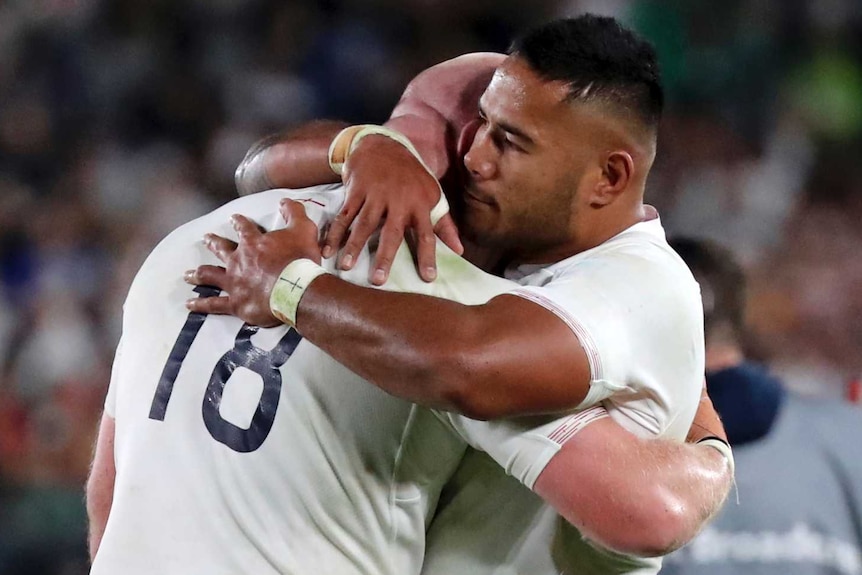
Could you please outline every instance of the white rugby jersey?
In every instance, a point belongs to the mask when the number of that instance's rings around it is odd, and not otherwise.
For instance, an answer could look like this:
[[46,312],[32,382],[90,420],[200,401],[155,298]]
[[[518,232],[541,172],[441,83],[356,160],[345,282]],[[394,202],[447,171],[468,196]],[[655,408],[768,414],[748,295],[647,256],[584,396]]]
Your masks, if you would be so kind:
[[[276,203],[289,192],[282,190],[242,198],[175,231],[154,250],[134,281],[124,309],[124,333],[116,358],[106,411],[116,418],[115,458],[117,471],[112,510],[92,573],[105,573],[417,573],[422,563],[425,530],[443,483],[453,474],[467,442],[490,453],[529,486],[562,443],[549,438],[567,417],[484,424],[448,415],[437,416],[387,395],[351,373],[286,327],[257,330],[232,317],[189,314],[182,305],[186,298],[210,293],[183,283],[182,272],[203,263],[218,263],[199,240],[208,231],[231,237],[228,216],[241,212],[269,229],[282,226]],[[409,253],[402,247],[387,287],[443,296],[467,303],[480,303],[512,288],[512,283],[483,273],[441,247],[438,281],[427,285],[416,276]],[[305,201],[308,214],[320,223],[336,214],[344,198],[335,187],[319,187],[290,194]],[[365,284],[370,264],[369,254],[363,251],[353,271],[339,274],[351,281]],[[523,497],[535,497],[521,487]]]
[[[581,408],[601,401],[615,421],[639,436],[684,440],[696,412],[704,376],[703,314],[699,288],[688,268],[668,244],[658,218],[634,225],[601,245],[549,266],[523,266],[505,274],[523,285],[511,292],[549,309],[570,326],[588,355],[592,378],[590,392]],[[426,560],[422,575],[465,573],[476,575],[554,574],[593,575],[600,573],[655,574],[661,568],[661,559],[629,557],[603,550],[583,539],[579,532],[532,493],[526,493],[517,481],[500,473],[499,466],[484,453],[469,451],[443,496],[427,535]],[[477,434],[494,434],[505,422],[484,430],[475,422],[461,418],[460,427],[469,426]]]
[[[277,203],[285,194],[304,201],[309,215],[320,223],[333,217],[343,204],[343,192],[332,186],[298,191],[273,191],[240,199],[176,230],[157,246],[135,278],[124,307],[124,328],[114,365],[105,411],[116,419],[115,460],[117,472],[111,514],[91,573],[230,574],[418,574],[423,558],[425,526],[440,487],[453,472],[467,445],[430,412],[392,397],[357,377],[286,326],[257,330],[232,317],[191,314],[183,307],[186,298],[215,294],[212,288],[190,286],[182,281],[183,272],[205,263],[219,264],[200,241],[207,231],[233,238],[228,216],[241,212],[269,229],[283,226]],[[512,287],[510,282],[484,274],[450,253],[441,259],[442,278],[430,285],[419,280],[406,247],[401,253],[389,287],[446,295],[467,303],[480,303]],[[366,283],[371,258],[364,250],[353,271],[338,274],[357,283]]]

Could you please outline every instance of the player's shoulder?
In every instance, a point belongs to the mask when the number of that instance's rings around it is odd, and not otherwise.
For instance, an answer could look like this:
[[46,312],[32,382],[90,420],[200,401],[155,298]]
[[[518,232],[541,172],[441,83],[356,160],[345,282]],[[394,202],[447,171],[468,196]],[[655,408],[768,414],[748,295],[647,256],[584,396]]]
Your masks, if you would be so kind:
[[279,204],[282,199],[287,197],[301,202],[305,205],[307,214],[318,223],[330,219],[340,210],[344,200],[343,186],[339,184],[331,184],[299,189],[274,189],[235,199],[179,227],[165,237],[157,249],[171,249],[180,245],[188,245],[190,237],[197,241],[206,233],[214,233],[230,237],[234,235],[230,222],[231,215],[240,214],[248,217],[267,230],[278,229],[284,225],[279,210]]
[[555,276],[561,278],[570,275],[584,276],[584,272],[589,270],[595,281],[608,282],[618,275],[621,281],[656,283],[662,285],[667,284],[685,290],[696,289],[696,282],[688,267],[668,243],[662,227],[656,220],[637,224],[597,246],[561,262],[555,266]]
[[[343,186],[339,184],[328,184],[299,189],[274,189],[238,198],[227,203],[213,211],[189,223],[189,227],[204,225],[210,225],[214,222],[226,222],[232,214],[243,214],[253,219],[266,229],[275,229],[282,226],[278,203],[284,198],[289,198],[303,203],[309,216],[316,220],[322,217],[334,215],[341,207],[345,198]],[[272,224],[270,220],[277,220]]]
[[344,200],[343,187],[337,184],[300,189],[275,189],[236,199],[175,229],[159,242],[150,253],[138,271],[130,289],[129,298],[151,291],[153,286],[164,284],[164,278],[179,278],[184,270],[194,268],[201,264],[219,264],[215,257],[207,250],[202,241],[205,234],[212,233],[236,240],[236,234],[230,222],[230,215],[241,214],[251,219],[267,230],[282,228],[284,223],[279,211],[280,199],[287,197],[303,202],[310,217],[319,224],[334,216],[340,210]]

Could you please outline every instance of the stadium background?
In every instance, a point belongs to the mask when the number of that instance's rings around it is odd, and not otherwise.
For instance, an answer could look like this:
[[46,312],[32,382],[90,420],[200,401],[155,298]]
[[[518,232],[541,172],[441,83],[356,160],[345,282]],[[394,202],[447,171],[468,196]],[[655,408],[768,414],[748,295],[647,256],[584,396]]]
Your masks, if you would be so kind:
[[752,276],[749,316],[756,337],[750,343],[755,356],[768,361],[790,386],[808,393],[837,396],[862,372],[862,157],[862,2],[855,0],[595,1],[461,0],[13,0],[0,3],[0,574],[86,574],[85,525],[82,489],[115,346],[124,291],[147,252],[172,228],[233,197],[232,171],[250,144],[265,134],[316,117],[382,122],[408,80],[427,66],[467,51],[504,50],[514,33],[549,18],[589,11],[616,15],[655,42],[660,53],[669,101],[657,163],[648,186],[648,200],[659,208],[668,231],[715,238],[741,255]]

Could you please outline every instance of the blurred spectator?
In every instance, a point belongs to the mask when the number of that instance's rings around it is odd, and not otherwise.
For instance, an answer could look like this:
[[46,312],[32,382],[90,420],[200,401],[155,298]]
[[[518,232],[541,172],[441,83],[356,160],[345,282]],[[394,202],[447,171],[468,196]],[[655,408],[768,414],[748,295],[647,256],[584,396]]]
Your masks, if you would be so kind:
[[771,362],[790,388],[806,393],[839,397],[843,395],[845,383],[862,372],[862,332],[858,318],[862,317],[862,260],[857,256],[862,240],[862,167],[858,160],[862,155],[862,139],[851,142],[820,144],[813,167],[797,204],[787,220],[780,243],[766,254],[752,269],[752,303],[749,317],[752,329],[763,342],[762,351],[772,358]]
[[744,324],[745,280],[743,271],[729,252],[708,242],[680,239],[670,242],[692,270],[701,287],[705,313],[707,386],[714,404],[723,421],[735,455],[738,502],[729,501],[715,520],[691,543],[667,559],[662,573],[709,575],[727,574],[768,575],[862,574],[862,448],[857,437],[862,427],[862,411],[838,401],[804,398],[789,392],[762,366],[747,360],[743,351],[746,334]]

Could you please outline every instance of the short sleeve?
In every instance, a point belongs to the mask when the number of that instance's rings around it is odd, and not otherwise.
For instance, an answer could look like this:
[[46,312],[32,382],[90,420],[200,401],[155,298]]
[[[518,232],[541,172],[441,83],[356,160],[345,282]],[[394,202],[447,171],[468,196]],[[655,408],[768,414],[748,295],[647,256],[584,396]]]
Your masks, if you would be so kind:
[[614,407],[621,417],[619,422],[630,431],[653,436],[684,437],[694,415],[699,397],[704,368],[702,309],[698,287],[687,268],[673,255],[660,250],[643,249],[639,252],[613,250],[557,268],[550,280],[542,285],[519,286],[508,293],[535,303],[552,312],[571,329],[587,356],[591,373],[588,393],[577,409],[585,409],[603,402]]
[[567,273],[559,274],[550,282],[542,286],[527,286],[514,289],[510,293],[535,303],[552,312],[569,327],[576,336],[588,359],[591,373],[590,389],[579,409],[590,407],[613,395],[634,392],[629,386],[626,375],[627,368],[632,365],[632,330],[636,325],[631,319],[633,307],[640,305],[638,294],[633,294],[624,284],[624,266],[604,260],[582,262]]
[[566,441],[574,437],[576,433],[591,423],[608,415],[604,407],[598,406],[586,410],[563,416],[535,416],[493,421],[479,421],[451,413],[442,413],[443,417],[466,442],[476,449],[488,453],[506,472],[531,489],[541,472]]

